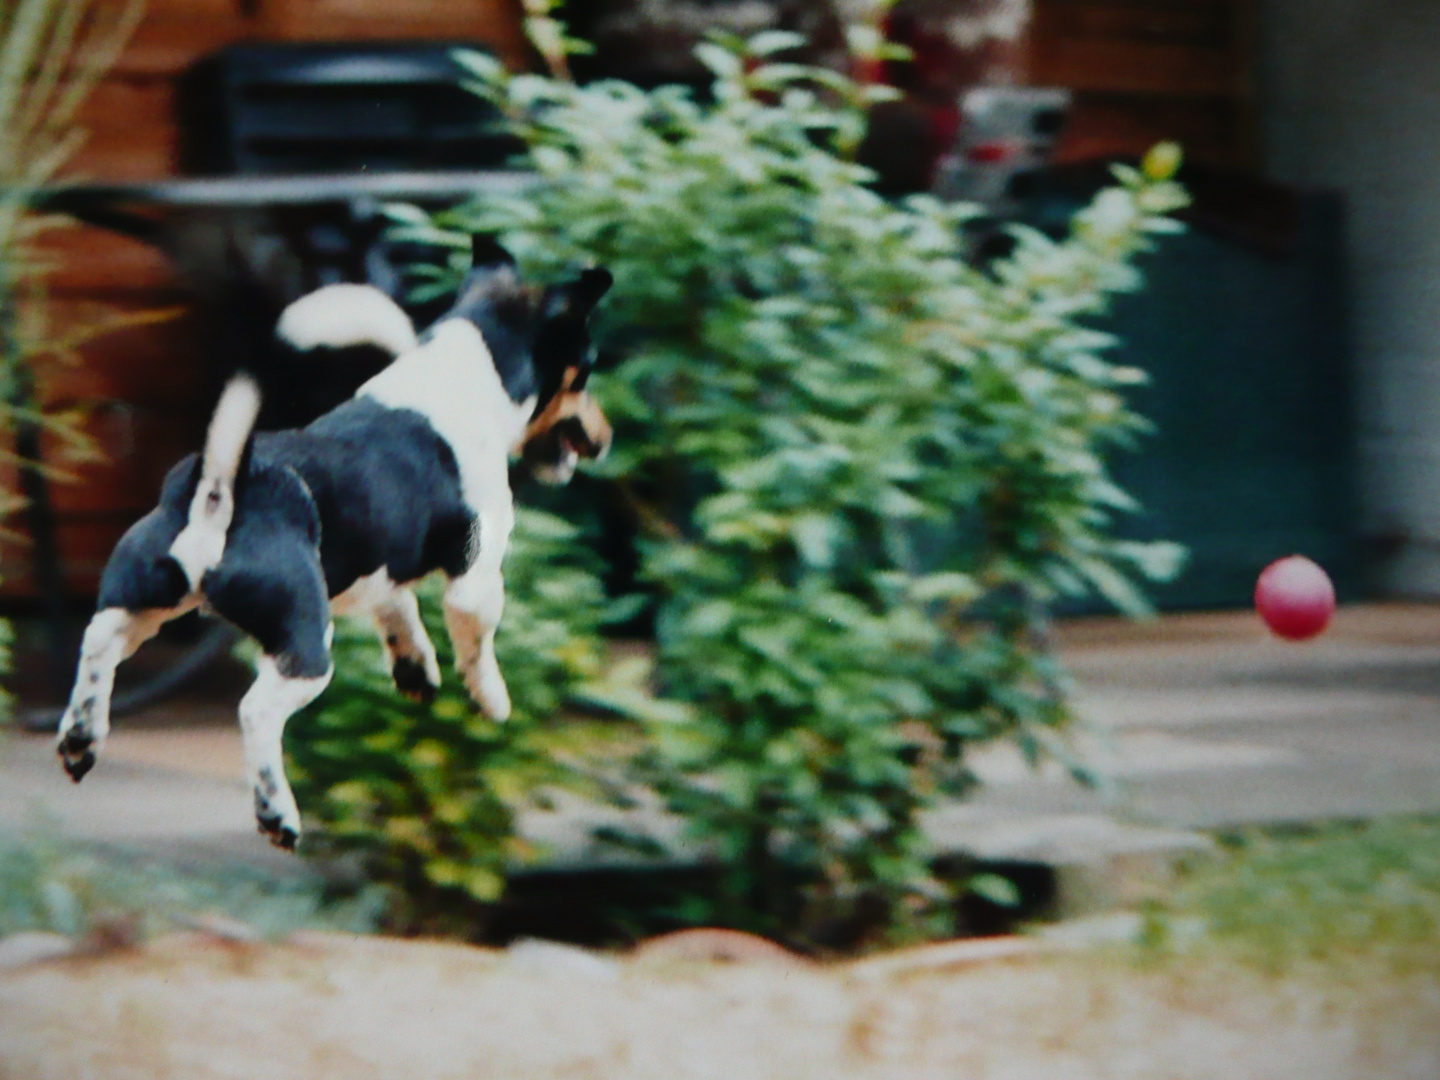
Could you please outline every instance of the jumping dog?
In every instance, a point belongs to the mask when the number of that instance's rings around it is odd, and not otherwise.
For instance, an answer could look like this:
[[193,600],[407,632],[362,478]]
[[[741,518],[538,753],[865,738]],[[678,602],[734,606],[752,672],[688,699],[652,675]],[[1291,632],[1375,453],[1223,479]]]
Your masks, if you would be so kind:
[[255,682],[239,704],[239,719],[259,830],[280,847],[293,850],[302,828],[298,810],[284,773],[281,742],[286,720],[322,693],[332,676],[333,614],[368,615],[376,622],[398,690],[426,700],[440,684],[440,670],[409,585],[438,570],[448,577],[443,610],[458,669],[478,706],[496,721],[508,717],[511,702],[493,650],[504,601],[501,566],[515,518],[508,474],[511,455],[520,454],[544,482],[565,483],[581,458],[601,458],[611,443],[611,427],[585,388],[594,360],[587,319],[613,281],[605,269],[589,269],[566,283],[542,289],[524,284],[506,253],[481,239],[452,309],[418,339],[407,315],[384,294],[368,286],[336,285],[306,296],[285,309],[276,326],[277,345],[294,353],[380,348],[395,359],[349,400],[300,430],[255,433],[261,395],[254,380],[241,374],[227,384],[212,418],[203,451],[180,462],[167,474],[158,506],[123,535],[102,574],[97,609],[84,634],[75,686],[59,728],[58,752],[67,773],[78,783],[94,765],[108,732],[114,670],[167,621],[198,607],[219,615],[258,641],[263,653]]

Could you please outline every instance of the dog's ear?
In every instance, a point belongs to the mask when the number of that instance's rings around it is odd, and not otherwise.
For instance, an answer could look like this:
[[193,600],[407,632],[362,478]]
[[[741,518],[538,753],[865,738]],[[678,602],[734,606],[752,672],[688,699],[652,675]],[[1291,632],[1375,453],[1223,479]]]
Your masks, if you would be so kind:
[[543,317],[548,320],[575,320],[583,322],[613,285],[613,275],[605,268],[592,268],[584,271],[573,281],[549,290],[543,310]]
[[574,286],[577,305],[581,307],[587,315],[612,287],[614,279],[610,271],[601,266],[583,271]]
[[516,264],[514,257],[501,245],[493,234],[474,234],[472,238],[472,269],[477,270],[488,268],[512,267]]

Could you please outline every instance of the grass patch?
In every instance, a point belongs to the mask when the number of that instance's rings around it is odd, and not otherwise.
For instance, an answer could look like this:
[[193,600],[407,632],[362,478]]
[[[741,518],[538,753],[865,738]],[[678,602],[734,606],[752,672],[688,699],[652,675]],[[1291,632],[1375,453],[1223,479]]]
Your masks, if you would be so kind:
[[61,835],[51,824],[37,824],[15,833],[0,832],[0,937],[23,931],[52,931],[79,938],[97,935],[124,940],[143,940],[202,915],[221,915],[242,922],[265,938],[278,938],[303,927],[366,932],[375,927],[383,906],[380,894],[373,890],[340,899],[328,897],[322,883],[314,878],[279,878],[245,866],[222,866],[187,872],[135,852],[85,843]]
[[1202,920],[1208,932],[1203,939],[1208,946],[1271,974],[1287,974],[1318,964],[1333,972],[1353,964],[1368,974],[1399,976],[1440,973],[1440,820],[1404,818],[1361,824],[1334,824],[1303,830],[1252,830],[1222,838],[1221,856],[1192,868],[1178,892],[1155,913],[1156,943],[1166,941],[1165,927],[1178,927],[1182,920]]

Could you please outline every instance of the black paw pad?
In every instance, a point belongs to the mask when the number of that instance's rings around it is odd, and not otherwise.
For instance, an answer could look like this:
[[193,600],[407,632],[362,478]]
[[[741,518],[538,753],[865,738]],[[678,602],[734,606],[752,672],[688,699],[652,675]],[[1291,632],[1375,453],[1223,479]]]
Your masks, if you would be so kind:
[[93,751],[94,737],[84,728],[77,725],[69,729],[60,739],[57,749],[62,759],[63,766],[74,782],[79,783],[83,778],[96,764],[96,757]]
[[257,814],[257,827],[259,832],[264,835],[276,846],[288,851],[293,851],[298,841],[298,833],[293,829],[282,824],[282,819],[278,814],[270,813]]
[[65,770],[74,782],[78,784],[96,763],[96,757],[94,753],[88,750],[74,757],[68,756],[62,749],[62,763]]
[[436,687],[430,683],[423,664],[409,657],[398,657],[392,666],[392,674],[396,687],[403,695],[427,704],[433,701],[436,693]]

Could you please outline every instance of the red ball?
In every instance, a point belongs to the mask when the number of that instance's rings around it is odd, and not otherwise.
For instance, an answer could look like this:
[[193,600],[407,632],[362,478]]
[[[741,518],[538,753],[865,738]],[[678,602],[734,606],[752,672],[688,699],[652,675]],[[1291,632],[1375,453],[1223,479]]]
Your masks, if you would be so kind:
[[1275,561],[1265,568],[1257,582],[1254,598],[1257,611],[1270,630],[1279,637],[1295,641],[1312,639],[1327,627],[1335,611],[1336,603],[1333,585],[1325,571],[1317,564],[1304,556],[1294,555]]

